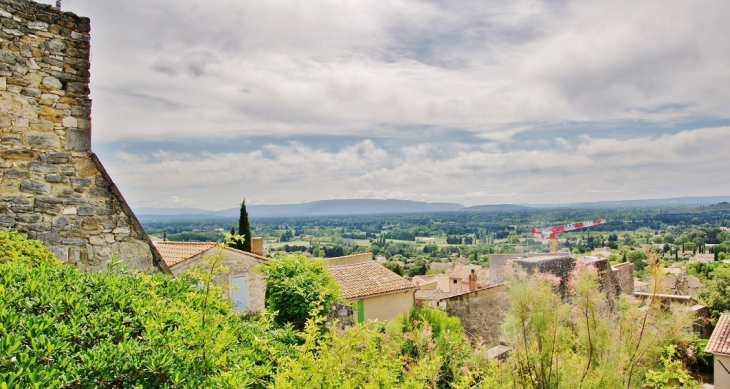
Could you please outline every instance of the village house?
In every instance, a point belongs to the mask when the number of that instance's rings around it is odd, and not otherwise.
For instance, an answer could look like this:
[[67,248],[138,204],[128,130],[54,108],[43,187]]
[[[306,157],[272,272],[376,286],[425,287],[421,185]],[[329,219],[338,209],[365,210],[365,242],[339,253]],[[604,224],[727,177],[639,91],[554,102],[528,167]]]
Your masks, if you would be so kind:
[[714,387],[720,389],[726,389],[730,388],[730,314],[722,314],[705,348],[705,353],[713,354],[714,368]]
[[328,270],[335,280],[341,287],[341,298],[356,304],[357,322],[362,323],[369,320],[391,320],[396,318],[400,315],[407,314],[414,305],[414,293],[417,289],[415,285],[374,261],[368,261],[359,263],[329,267]]
[[464,266],[455,266],[447,271],[443,274],[435,275],[417,276],[413,277],[413,282],[418,288],[415,294],[416,302],[425,304],[430,307],[435,307],[439,306],[439,302],[444,299],[485,288],[489,285],[489,270],[479,265],[466,265]]
[[[265,307],[264,300],[265,296],[266,280],[265,276],[256,271],[255,267],[268,261],[262,254],[246,252],[229,247],[224,247],[221,252],[228,271],[215,276],[213,281],[231,286],[226,289],[226,293],[233,303],[233,311],[240,312],[252,311],[256,312],[263,311]],[[174,276],[178,276],[197,267],[203,271],[210,270],[210,266],[206,262],[206,258],[210,258],[217,254],[219,250],[216,243],[210,242],[183,242],[155,241],[154,244],[164,261],[170,269]],[[253,247],[258,247],[252,242]]]

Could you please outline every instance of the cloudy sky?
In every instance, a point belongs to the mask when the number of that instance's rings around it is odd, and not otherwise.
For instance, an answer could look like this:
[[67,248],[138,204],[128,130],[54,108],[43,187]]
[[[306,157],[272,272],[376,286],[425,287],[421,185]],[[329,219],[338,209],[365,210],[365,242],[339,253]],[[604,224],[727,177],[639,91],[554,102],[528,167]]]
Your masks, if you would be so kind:
[[676,1],[594,0],[432,0],[289,0],[63,0],[63,9],[92,18],[93,147],[132,206],[188,206],[212,209],[234,208],[243,196],[253,204],[283,204],[334,198],[391,198],[467,204],[550,203],[730,194],[730,2],[723,0]]

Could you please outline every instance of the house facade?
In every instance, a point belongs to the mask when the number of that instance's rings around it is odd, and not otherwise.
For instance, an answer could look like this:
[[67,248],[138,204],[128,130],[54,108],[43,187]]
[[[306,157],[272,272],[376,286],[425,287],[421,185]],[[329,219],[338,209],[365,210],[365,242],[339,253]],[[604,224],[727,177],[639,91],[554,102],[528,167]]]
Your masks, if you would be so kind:
[[354,303],[357,322],[362,323],[372,319],[381,321],[395,319],[400,315],[407,314],[414,305],[414,293],[417,289],[414,284],[374,261],[370,261],[355,264],[339,266],[332,266],[327,269],[341,287],[341,298]]
[[[260,255],[225,247],[221,252],[228,271],[214,276],[214,282],[230,286],[226,289],[226,293],[233,303],[233,310],[239,312],[256,312],[263,311],[265,307],[265,296],[266,280],[265,276],[256,271],[255,267],[266,262],[266,258]],[[208,242],[180,242],[158,241],[154,244],[173,275],[178,276],[197,267],[203,271],[210,269],[210,265],[206,262],[206,258],[210,258],[217,254],[219,250],[216,243]]]
[[709,340],[705,350],[706,353],[713,354],[714,368],[714,387],[718,389],[730,389],[730,314],[722,314]]

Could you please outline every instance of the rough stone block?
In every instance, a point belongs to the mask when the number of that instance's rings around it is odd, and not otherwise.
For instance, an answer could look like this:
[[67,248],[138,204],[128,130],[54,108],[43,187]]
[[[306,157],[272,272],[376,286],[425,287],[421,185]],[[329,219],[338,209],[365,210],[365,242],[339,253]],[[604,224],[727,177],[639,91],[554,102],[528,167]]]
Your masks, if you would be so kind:
[[67,263],[69,259],[69,250],[68,246],[59,245],[55,245],[53,246],[49,246],[48,248],[56,257],[56,258],[65,263]]
[[61,175],[55,174],[51,174],[53,175],[46,175],[44,178],[46,182],[53,183],[61,183],[63,182],[63,178]]
[[73,129],[66,129],[66,150],[77,151],[89,151],[91,147],[91,133],[89,130]]
[[12,145],[18,145],[22,144],[22,138],[15,136],[2,136],[4,137],[0,137],[0,143]]
[[20,191],[23,192],[39,194],[48,194],[50,191],[50,185],[40,182],[29,180],[24,180],[20,185]]
[[6,228],[12,228],[15,224],[15,220],[16,218],[12,215],[4,214],[0,214],[0,226]]
[[36,30],[47,31],[49,26],[47,23],[40,21],[32,21],[27,24],[27,27],[31,29]]
[[76,247],[69,247],[69,263],[86,263],[88,260],[88,252],[86,248]]
[[91,180],[89,179],[75,178],[71,178],[70,181],[71,185],[75,187],[87,187],[91,185]]
[[51,226],[47,224],[43,223],[35,223],[27,226],[28,230],[30,231],[43,232],[47,232],[51,231]]
[[40,221],[41,220],[41,216],[37,214],[21,214],[15,216],[17,222],[30,224],[31,223],[36,223]]
[[89,190],[89,194],[94,197],[107,197],[111,195],[109,191],[103,188],[93,188]]
[[60,148],[60,138],[53,133],[39,132],[35,131],[31,131],[24,134],[27,144],[32,147],[47,148]]
[[75,118],[71,116],[62,119],[62,124],[64,127],[71,128],[77,128],[78,126],[78,120]]
[[14,169],[9,169],[4,172],[4,176],[7,178],[11,179],[24,178],[29,178],[29,174],[27,171],[23,171]]
[[83,245],[84,247],[87,243],[87,239],[73,238],[62,239],[62,243],[66,245],[74,245],[79,246]]
[[30,171],[48,174],[53,174],[58,172],[58,168],[55,165],[37,162],[31,162],[28,166]]
[[67,153],[63,152],[50,152],[46,154],[41,156],[41,161],[44,162],[54,164],[64,164],[69,162],[69,157]]
[[50,51],[61,52],[66,48],[66,44],[62,41],[57,39],[53,39],[46,42],[46,46]]
[[89,242],[91,245],[98,246],[107,245],[106,239],[102,236],[90,236],[89,238]]
[[29,238],[38,240],[48,245],[60,243],[62,239],[60,235],[56,233],[52,232],[46,233],[29,233]]
[[111,183],[102,177],[100,173],[95,179],[95,184],[97,187],[101,187],[105,188],[109,187]]
[[0,158],[10,161],[29,161],[34,160],[38,158],[38,152],[31,150],[5,150],[0,153]]
[[24,205],[12,204],[8,206],[10,210],[15,213],[27,213],[33,211],[33,207],[29,205]]
[[33,120],[28,123],[31,129],[31,130],[44,132],[50,132],[54,131],[55,128],[53,122],[52,122],[45,120]]
[[93,216],[95,212],[95,211],[94,207],[87,206],[83,206],[78,208],[77,213],[80,216]]

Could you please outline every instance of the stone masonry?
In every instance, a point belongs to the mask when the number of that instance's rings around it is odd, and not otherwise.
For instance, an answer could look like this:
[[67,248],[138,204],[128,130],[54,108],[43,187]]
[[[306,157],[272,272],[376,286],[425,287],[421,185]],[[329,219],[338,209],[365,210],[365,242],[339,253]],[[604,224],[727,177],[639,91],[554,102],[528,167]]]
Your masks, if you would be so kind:
[[43,241],[60,260],[90,271],[103,270],[113,253],[134,269],[148,272],[169,271],[136,218],[98,159],[91,151],[91,102],[89,98],[90,60],[90,19],[25,0],[0,0],[0,229],[15,229],[29,238]]

